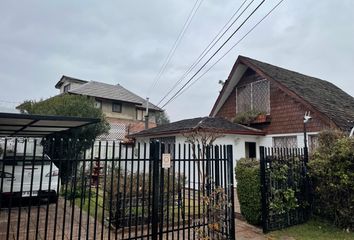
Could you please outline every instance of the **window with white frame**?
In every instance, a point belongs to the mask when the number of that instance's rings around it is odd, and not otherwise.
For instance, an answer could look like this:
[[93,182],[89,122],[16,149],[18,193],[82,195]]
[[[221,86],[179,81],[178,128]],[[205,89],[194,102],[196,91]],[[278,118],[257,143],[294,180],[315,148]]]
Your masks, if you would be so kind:
[[253,82],[236,88],[236,113],[240,113],[249,111],[264,112],[268,114],[270,113],[270,84],[268,80],[261,80],[259,81]]
[[279,137],[273,137],[273,146],[276,148],[297,148],[297,136],[283,136]]

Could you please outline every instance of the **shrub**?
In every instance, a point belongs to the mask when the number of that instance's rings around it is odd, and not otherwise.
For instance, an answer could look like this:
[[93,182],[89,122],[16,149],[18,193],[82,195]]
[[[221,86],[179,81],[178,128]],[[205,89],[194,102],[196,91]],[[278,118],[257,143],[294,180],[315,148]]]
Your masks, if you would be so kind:
[[243,158],[238,161],[236,167],[237,191],[238,198],[239,200],[241,213],[250,224],[260,225],[261,221],[261,199],[260,176],[260,172],[259,161],[256,160]]
[[342,228],[354,230],[354,139],[346,137],[339,133],[326,131],[319,135],[319,147],[312,157],[309,164],[310,176],[312,177],[314,193],[314,212],[319,215],[325,217],[334,222],[334,224]]

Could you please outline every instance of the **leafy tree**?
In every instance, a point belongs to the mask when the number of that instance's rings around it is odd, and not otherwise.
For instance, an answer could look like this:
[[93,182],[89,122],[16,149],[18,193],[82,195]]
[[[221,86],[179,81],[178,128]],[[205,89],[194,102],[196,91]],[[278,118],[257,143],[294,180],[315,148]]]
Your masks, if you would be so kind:
[[156,112],[156,123],[158,126],[161,125],[170,123],[170,120],[166,112],[164,111],[162,112]]
[[[22,113],[45,115],[68,116],[74,117],[97,118],[101,120],[99,123],[86,126],[79,128],[75,128],[68,131],[58,132],[48,136],[47,141],[42,141],[45,151],[49,154],[52,159],[56,160],[73,159],[85,150],[91,147],[92,141],[98,136],[102,134],[107,133],[109,129],[109,125],[106,121],[102,110],[94,107],[94,99],[86,96],[63,94],[44,100],[37,101],[29,100],[25,101],[16,108]],[[64,164],[62,167],[63,173],[70,174],[73,164]],[[62,165],[57,162],[57,166]],[[75,138],[75,142],[71,140]]]

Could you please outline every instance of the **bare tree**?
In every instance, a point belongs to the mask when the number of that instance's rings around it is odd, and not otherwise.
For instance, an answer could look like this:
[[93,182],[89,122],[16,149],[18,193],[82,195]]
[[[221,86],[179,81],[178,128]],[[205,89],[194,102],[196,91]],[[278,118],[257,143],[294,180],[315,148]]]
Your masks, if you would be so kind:
[[[208,147],[210,147],[214,144],[215,140],[223,136],[224,136],[220,131],[219,129],[211,128],[203,128],[199,127],[183,132],[182,135],[186,138],[186,142],[192,145],[192,154],[194,159],[205,159],[207,156],[207,151]],[[197,167],[199,179],[201,179],[201,189],[204,189],[205,185],[205,181],[208,176],[207,175],[201,167],[201,165],[200,161],[197,161]]]

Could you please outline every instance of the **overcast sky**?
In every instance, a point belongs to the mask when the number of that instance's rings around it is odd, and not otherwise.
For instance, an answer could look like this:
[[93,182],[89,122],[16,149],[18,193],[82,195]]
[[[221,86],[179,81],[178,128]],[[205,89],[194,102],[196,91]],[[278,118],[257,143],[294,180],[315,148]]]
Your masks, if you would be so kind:
[[[11,111],[17,103],[27,99],[41,99],[56,95],[59,91],[53,87],[59,79],[63,75],[121,85],[143,97],[148,96],[148,90],[160,68],[194,4],[195,0],[85,1],[7,1],[3,0],[0,4],[0,111]],[[272,14],[208,73],[182,95],[166,107],[166,111],[172,120],[208,115],[221,88],[217,81],[226,79],[238,55],[243,55],[333,82],[354,97],[354,1],[315,0],[285,0]],[[236,10],[244,0],[204,0],[184,36],[162,78],[149,94],[151,101],[156,104],[194,61]],[[225,47],[225,51],[241,38],[246,32],[279,1],[266,0],[264,4]],[[256,6],[261,0],[256,0],[252,6]]]

